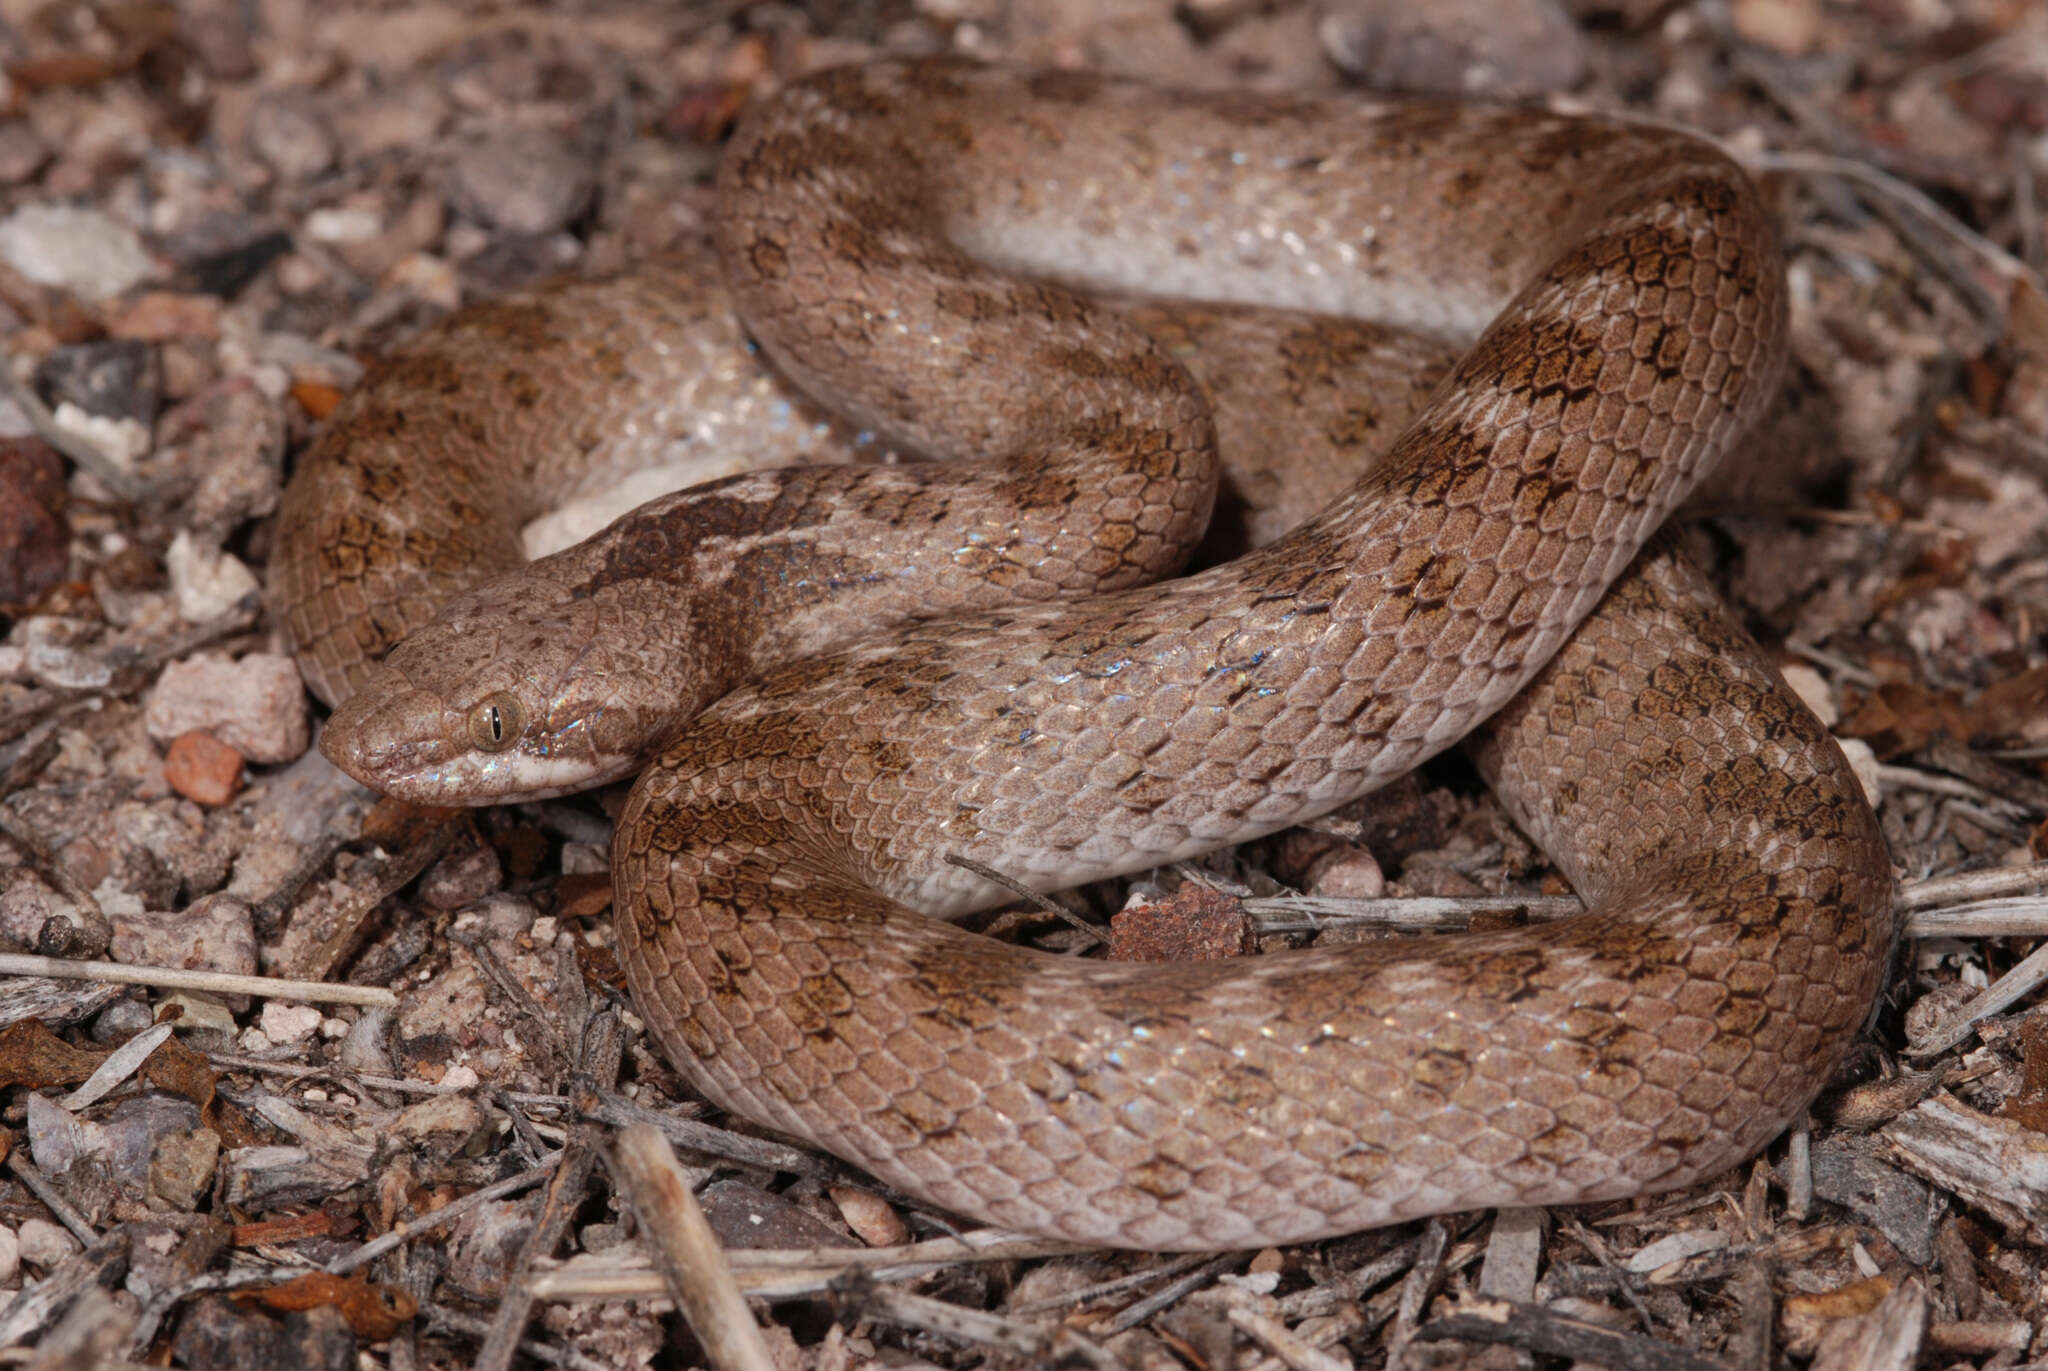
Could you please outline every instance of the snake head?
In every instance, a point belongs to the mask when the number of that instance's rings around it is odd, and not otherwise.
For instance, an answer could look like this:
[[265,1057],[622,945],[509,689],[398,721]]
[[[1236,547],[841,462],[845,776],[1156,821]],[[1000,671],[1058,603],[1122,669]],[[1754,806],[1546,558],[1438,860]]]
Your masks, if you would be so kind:
[[605,606],[534,580],[528,567],[454,598],[436,620],[400,642],[355,693],[336,709],[320,741],[321,751],[342,770],[372,788],[417,804],[445,806],[508,803],[552,797],[601,785],[633,773],[702,702],[674,701],[676,681],[617,629],[605,632]]

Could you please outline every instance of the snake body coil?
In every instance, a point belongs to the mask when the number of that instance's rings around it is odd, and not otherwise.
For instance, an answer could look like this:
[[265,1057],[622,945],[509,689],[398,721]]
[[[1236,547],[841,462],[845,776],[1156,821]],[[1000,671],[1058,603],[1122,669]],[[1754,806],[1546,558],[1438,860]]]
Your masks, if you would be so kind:
[[[1884,844],[1841,754],[1671,548],[1643,542],[1768,400],[1784,359],[1785,285],[1772,231],[1747,179],[1708,145],[1668,130],[1519,111],[1166,94],[1126,81],[909,61],[819,74],[750,114],[723,161],[715,230],[736,308],[782,375],[899,450],[975,461],[743,475],[628,517],[602,541],[461,594],[380,669],[367,662],[477,575],[517,562],[509,532],[559,474],[561,450],[603,448],[618,427],[667,444],[695,440],[673,378],[740,400],[741,442],[851,444],[849,431],[791,418],[691,269],[659,263],[633,279],[546,291],[456,320],[385,371],[326,434],[288,499],[275,580],[310,678],[342,706],[324,746],[363,780],[424,798],[545,793],[652,761],[621,814],[613,856],[619,943],[638,1007],[672,1061],[714,1101],[828,1148],[917,1196],[1016,1229],[1161,1250],[1288,1242],[1456,1208],[1582,1201],[1683,1184],[1736,1163],[1784,1126],[1826,1080],[1870,1009],[1896,931]],[[1573,879],[1590,911],[1561,925],[1161,968],[1054,957],[976,937],[927,917],[1001,899],[954,854],[1048,889],[1169,862],[1313,817],[1379,786],[1477,729],[1476,757],[1507,808]],[[1173,341],[1093,292],[1202,300],[1271,341],[1281,385],[1242,433],[1274,432],[1311,414],[1327,448],[1387,447],[1384,461],[1291,535],[1208,572],[1147,586],[1197,540],[1213,494],[1219,374],[1197,382]],[[1391,445],[1340,382],[1366,334],[1274,310],[1382,319],[1460,350]],[[406,400],[455,395],[472,376],[511,380],[484,417],[441,423]],[[654,707],[678,687],[688,724]]]

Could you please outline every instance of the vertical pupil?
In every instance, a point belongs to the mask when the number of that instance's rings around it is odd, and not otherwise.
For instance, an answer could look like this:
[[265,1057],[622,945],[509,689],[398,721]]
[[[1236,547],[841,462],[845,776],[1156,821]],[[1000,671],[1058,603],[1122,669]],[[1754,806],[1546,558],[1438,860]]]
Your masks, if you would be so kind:
[[502,741],[502,721],[499,708],[494,704],[488,707],[488,724],[491,737],[494,742]]

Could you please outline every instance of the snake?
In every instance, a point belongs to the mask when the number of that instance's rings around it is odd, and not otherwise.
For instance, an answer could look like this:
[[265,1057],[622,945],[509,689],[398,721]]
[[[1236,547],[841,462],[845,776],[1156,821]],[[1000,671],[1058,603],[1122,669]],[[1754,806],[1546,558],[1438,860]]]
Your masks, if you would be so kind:
[[[1785,374],[1788,291],[1771,215],[1741,167],[1697,134],[1613,116],[1386,99],[1169,91],[1125,77],[918,57],[819,71],[751,104],[718,163],[705,247],[472,305],[382,361],[322,430],[285,494],[271,585],[310,685],[335,706],[321,748],[362,781],[424,803],[510,802],[633,776],[612,844],[615,940],[639,1017],[684,1080],[726,1111],[825,1148],[917,1200],[1013,1230],[1130,1249],[1209,1250],[1297,1242],[1450,1211],[1620,1199],[1698,1182],[1755,1155],[1828,1083],[1872,1011],[1898,932],[1889,859],[1869,803],[1839,749],[1676,545],[1665,516],[1745,434]],[[1061,954],[978,935],[955,917],[1011,898],[1167,866],[1329,813],[1462,741],[1502,806],[1573,883],[1586,912],[1561,921],[1156,966]],[[589,542],[527,562],[517,532],[536,511],[649,454],[738,448],[763,464],[640,506]],[[1252,494],[1242,554],[1182,575],[1222,491]],[[1298,450],[1355,463],[1339,479],[1289,474]],[[1271,524],[1308,490],[1321,506],[1280,537]]]

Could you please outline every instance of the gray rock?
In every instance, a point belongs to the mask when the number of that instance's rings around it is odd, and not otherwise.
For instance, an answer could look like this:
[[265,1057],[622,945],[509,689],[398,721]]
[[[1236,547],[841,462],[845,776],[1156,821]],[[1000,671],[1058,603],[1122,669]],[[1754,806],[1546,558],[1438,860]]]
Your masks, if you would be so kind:
[[156,350],[146,342],[124,339],[63,346],[51,350],[38,369],[36,382],[53,408],[66,401],[89,414],[111,419],[131,419],[146,425],[155,419],[161,396],[161,379]]
[[544,235],[561,229],[588,208],[595,185],[593,162],[561,134],[546,128],[502,127],[472,138],[458,153],[451,170],[451,197],[461,213],[514,234]]
[[62,289],[89,300],[111,299],[153,276],[157,265],[134,230],[101,211],[30,203],[0,222],[0,260],[35,283]]
[[191,730],[206,730],[254,763],[271,764],[293,761],[306,752],[310,737],[303,685],[292,659],[275,653],[250,653],[234,661],[216,654],[202,654],[167,665],[150,694],[144,717],[151,737],[165,745]]
[[252,152],[287,181],[298,182],[317,176],[333,165],[337,149],[316,93],[302,88],[272,91],[259,100],[250,124],[248,136]]
[[110,916],[113,926],[112,952],[116,959],[132,964],[208,970],[248,976],[257,972],[257,942],[250,905],[234,896],[221,893],[202,898],[181,911],[148,911]]
[[1550,0],[1437,0],[1421,6],[1401,0],[1346,0],[1331,7],[1320,28],[1325,50],[1333,64],[1372,90],[1509,100],[1569,89],[1583,78],[1588,62],[1583,40],[1569,17]]

